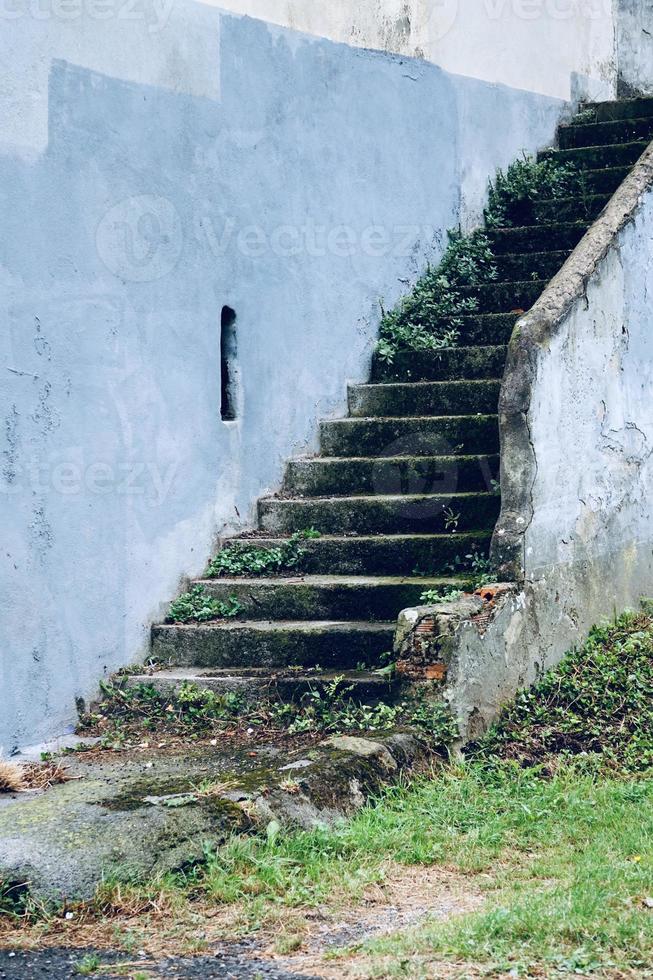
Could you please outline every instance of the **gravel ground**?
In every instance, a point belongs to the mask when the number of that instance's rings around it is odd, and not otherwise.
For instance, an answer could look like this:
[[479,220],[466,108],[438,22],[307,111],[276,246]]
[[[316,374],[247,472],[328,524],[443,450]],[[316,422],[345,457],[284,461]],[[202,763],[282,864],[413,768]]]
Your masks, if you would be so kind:
[[[271,963],[251,958],[242,950],[236,949],[228,952],[221,951],[211,956],[183,959],[166,959],[156,962],[145,959],[141,962],[133,958],[126,958],[124,954],[111,954],[103,951],[97,954],[103,968],[101,973],[89,974],[107,980],[129,977],[150,978],[165,978],[181,980],[205,980],[237,978],[244,980],[320,980],[314,976],[284,972]],[[94,956],[94,950],[50,949],[36,952],[17,951],[14,955],[0,950],[0,980],[79,980],[80,974],[77,968],[84,958]],[[106,971],[109,964],[121,961],[129,963],[129,968],[118,975]]]

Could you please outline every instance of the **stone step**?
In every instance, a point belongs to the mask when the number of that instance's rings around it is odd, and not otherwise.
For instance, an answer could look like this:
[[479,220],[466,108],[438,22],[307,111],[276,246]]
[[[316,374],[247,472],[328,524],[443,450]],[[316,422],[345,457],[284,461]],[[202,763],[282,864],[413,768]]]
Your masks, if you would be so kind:
[[391,456],[400,455],[421,456],[493,453],[498,451],[498,423],[496,415],[473,415],[469,416],[390,418],[347,418],[325,421],[320,424],[321,453],[326,456],[349,457]]
[[558,132],[560,149],[564,149],[576,147],[599,146],[641,141],[653,139],[653,116],[623,119],[615,121],[608,121],[589,123],[575,123],[561,126]]
[[292,533],[310,526],[325,534],[395,534],[409,532],[440,533],[488,529],[493,528],[499,515],[500,501],[498,493],[481,493],[379,496],[365,496],[285,499],[265,498],[258,501],[259,529],[274,534]]
[[[386,381],[413,381],[495,380],[503,377],[508,347],[502,345],[486,346],[465,346],[449,348],[438,351],[405,351],[397,353],[390,364],[374,356],[372,368],[371,383],[382,383]],[[464,321],[477,319],[474,317],[463,317],[463,329],[465,329]],[[479,315],[478,320],[482,323],[486,318]],[[501,323],[509,322],[502,318]]]
[[493,251],[497,255],[523,253],[544,252],[548,249],[569,251],[574,248],[588,230],[588,224],[584,221],[577,222],[566,222],[495,229],[487,232]]
[[348,388],[349,414],[353,417],[431,415],[467,415],[480,412],[486,414],[496,413],[500,388],[500,380],[477,380],[473,381],[439,381],[353,385]]
[[[437,576],[441,574],[464,573],[467,566],[458,560],[473,552],[487,555],[491,538],[489,530],[481,532],[437,535],[429,534],[351,536],[326,536],[301,542],[303,554],[297,573],[322,575],[408,575]],[[276,538],[259,536],[230,540],[226,547],[242,551],[254,545],[261,548],[277,548],[288,542],[288,537]]]
[[[460,317],[455,325],[458,332],[457,348],[463,347],[506,346],[509,341],[519,314],[507,314],[474,314]],[[452,325],[444,320],[442,326],[447,327]],[[502,368],[500,375],[504,374]]]
[[389,621],[396,618],[402,609],[419,604],[423,590],[434,589],[442,591],[463,588],[470,583],[464,578],[450,576],[431,577],[306,575],[292,578],[222,578],[197,581],[211,596],[220,601],[227,601],[233,597],[242,605],[241,621],[247,617],[259,620],[328,620]]
[[534,277],[540,280],[549,280],[556,274],[569,256],[571,249],[538,252],[522,252],[498,255],[496,261],[500,282],[514,281],[519,282],[532,281]]
[[602,194],[613,194],[628,175],[631,169],[627,164],[626,166],[608,167],[583,171],[583,191],[579,196]]
[[646,149],[649,141],[637,141],[633,142],[602,146],[591,146],[567,149],[549,149],[542,151],[539,155],[539,159],[553,159],[561,163],[571,162],[580,167],[590,170],[604,168],[629,166],[635,163]]
[[187,625],[154,625],[152,632],[152,655],[159,662],[170,666],[239,668],[244,667],[279,668],[295,666],[354,669],[361,663],[381,667],[380,656],[392,648],[396,622],[326,621],[229,621],[225,622]]
[[399,687],[399,682],[368,670],[317,671],[308,669],[300,671],[264,668],[243,668],[239,670],[190,667],[179,667],[147,674],[133,675],[121,679],[120,686],[127,690],[145,685],[166,698],[175,699],[183,685],[191,684],[203,691],[210,691],[221,697],[239,695],[244,710],[248,705],[258,708],[263,700],[287,702],[298,701],[314,692],[322,692],[336,684],[336,689],[342,698],[357,703],[374,704],[381,701],[391,703]]
[[528,310],[539,297],[547,284],[547,280],[527,280],[525,281],[497,282],[474,287],[467,287],[460,289],[460,294],[465,297],[475,298],[478,304],[477,308],[479,313],[509,313],[517,309]]
[[636,98],[614,101],[609,101],[594,103],[583,103],[580,108],[583,113],[590,111],[594,113],[596,122],[602,122],[632,118],[640,118],[653,116],[653,98]]
[[609,201],[612,195],[609,193],[603,194],[546,200],[535,203],[533,207],[535,221],[546,224],[557,219],[562,222],[583,221],[589,224],[595,220]]
[[492,490],[492,481],[499,477],[499,455],[482,456],[438,456],[416,457],[406,456],[359,458],[316,457],[290,460],[287,467],[282,491],[292,495],[311,496],[370,494],[428,493],[483,490]]

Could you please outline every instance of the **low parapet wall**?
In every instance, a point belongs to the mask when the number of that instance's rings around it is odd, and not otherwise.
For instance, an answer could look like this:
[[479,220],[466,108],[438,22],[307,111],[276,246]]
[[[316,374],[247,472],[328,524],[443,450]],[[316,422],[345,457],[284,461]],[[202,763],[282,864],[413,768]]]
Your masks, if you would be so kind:
[[[397,651],[428,669],[427,661],[440,664],[441,688],[458,719],[463,738],[473,738],[491,722],[501,704],[520,688],[528,684],[585,636],[593,624],[637,603],[653,586],[653,345],[650,306],[653,295],[653,143],[531,311],[519,320],[512,337],[500,401],[502,511],[491,548],[502,579],[515,583],[485,615],[468,600],[402,613]],[[427,630],[423,622],[430,616],[433,624]]]

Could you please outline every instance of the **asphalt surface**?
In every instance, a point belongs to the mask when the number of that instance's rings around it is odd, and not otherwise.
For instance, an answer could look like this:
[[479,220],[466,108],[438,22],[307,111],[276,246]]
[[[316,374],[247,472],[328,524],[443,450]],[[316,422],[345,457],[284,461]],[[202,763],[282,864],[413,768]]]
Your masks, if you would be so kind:
[[[163,978],[170,980],[206,980],[235,978],[245,980],[320,980],[314,976],[285,972],[269,962],[255,959],[238,950],[226,952],[221,951],[213,955],[194,958],[182,958],[166,959],[155,962],[146,958],[139,962],[138,957],[102,952],[96,953],[102,968],[100,974],[80,973],[79,966],[96,954],[94,950],[50,949],[36,952],[24,951],[9,952],[0,950],[0,980],[79,980],[82,975],[98,975],[104,980],[122,980],[126,977]],[[129,963],[129,968],[118,974],[109,973],[106,967],[119,962]]]

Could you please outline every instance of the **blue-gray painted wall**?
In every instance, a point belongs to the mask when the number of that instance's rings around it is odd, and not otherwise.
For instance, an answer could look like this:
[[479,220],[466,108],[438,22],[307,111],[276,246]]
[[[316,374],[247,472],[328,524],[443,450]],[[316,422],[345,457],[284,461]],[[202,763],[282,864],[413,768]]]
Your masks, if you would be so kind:
[[[314,447],[317,418],[345,412],[345,381],[365,379],[378,321],[379,299],[392,303],[427,259],[438,254],[445,229],[479,212],[488,176],[523,149],[534,149],[550,140],[564,106],[558,101],[448,75],[432,65],[309,38],[246,18],[221,17],[220,102],[121,81],[60,61],[52,64],[49,87],[49,143],[37,160],[26,161],[16,153],[0,157],[0,306],[3,322],[0,347],[0,742],[6,750],[63,730],[74,718],[75,698],[91,696],[101,676],[146,654],[149,627],[185,577],[201,571],[219,534],[251,523],[256,496],[277,484],[287,455]],[[241,420],[224,424],[220,418],[220,310],[226,303],[238,312]],[[235,244],[239,232],[253,225],[280,236],[275,247],[252,236],[246,249]],[[394,248],[365,247],[360,236],[373,225],[383,228]],[[357,243],[351,250],[337,228],[349,227]],[[12,53],[24,58],[18,21]]]

